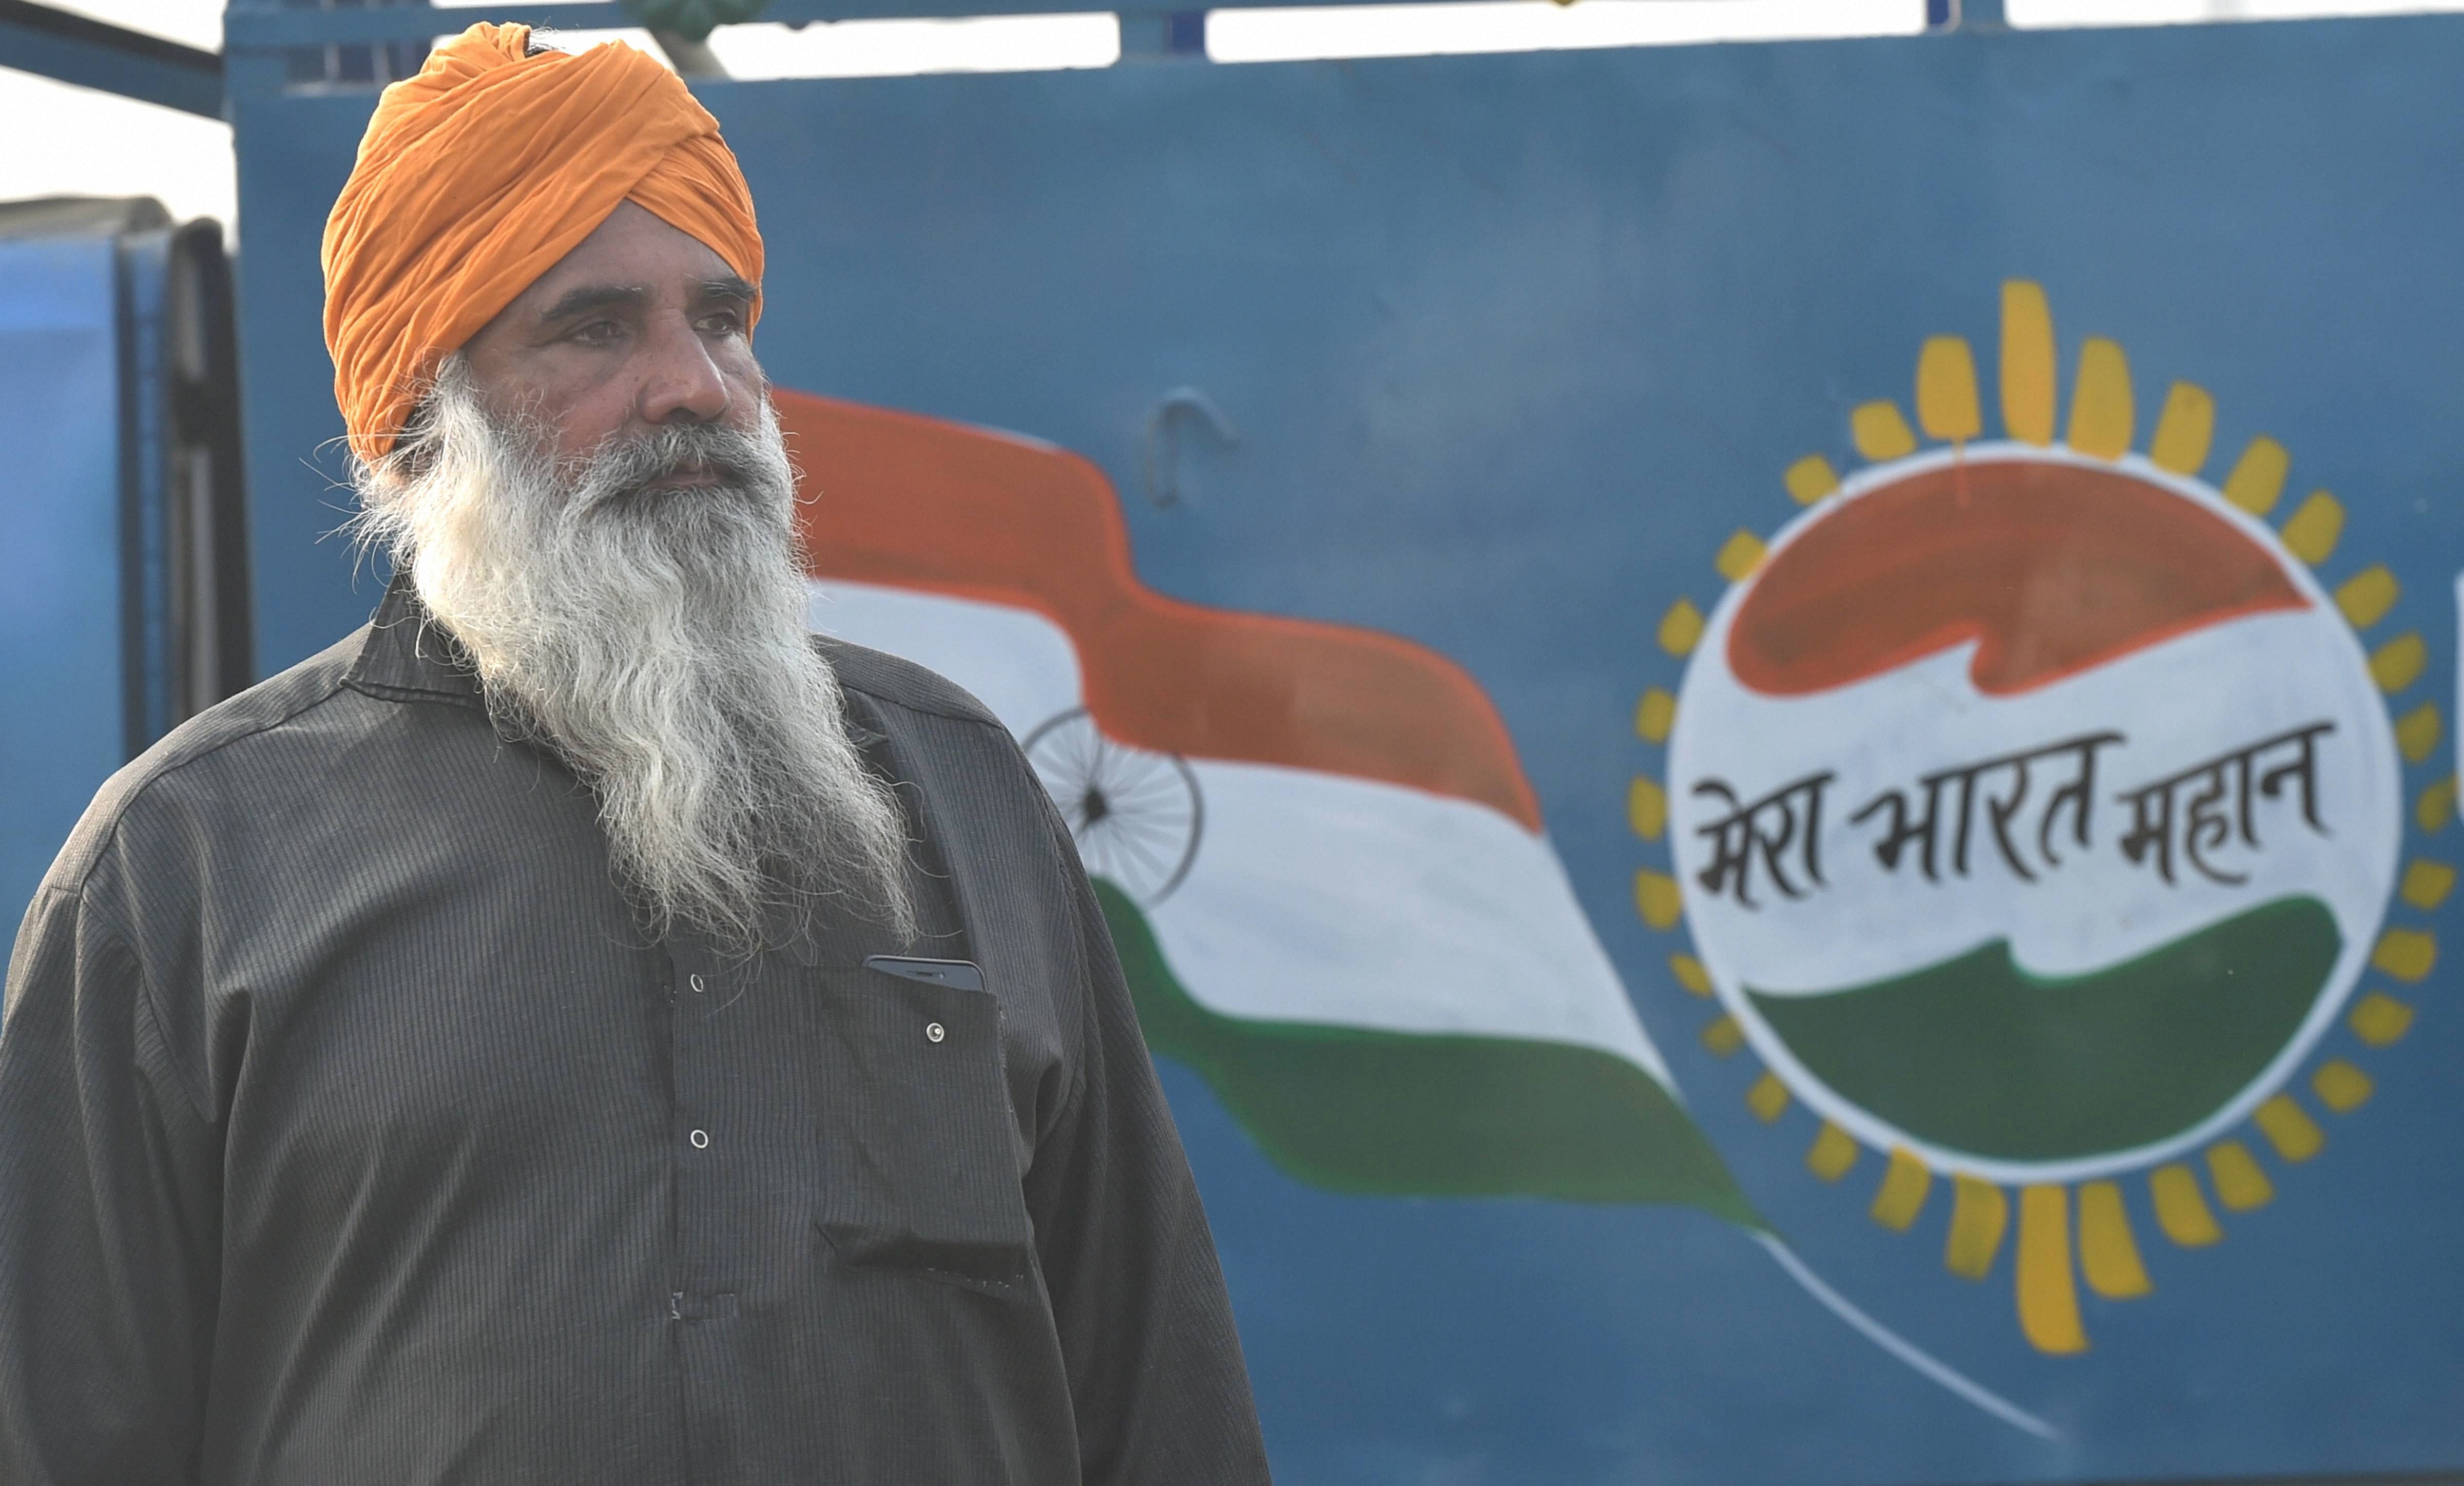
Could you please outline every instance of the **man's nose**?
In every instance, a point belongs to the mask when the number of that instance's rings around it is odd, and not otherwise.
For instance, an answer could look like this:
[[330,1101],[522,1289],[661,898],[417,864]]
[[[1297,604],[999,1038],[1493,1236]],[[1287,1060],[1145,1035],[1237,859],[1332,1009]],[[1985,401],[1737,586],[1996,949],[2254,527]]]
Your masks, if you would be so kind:
[[701,336],[683,318],[658,324],[641,352],[648,360],[637,412],[645,423],[656,425],[671,422],[715,423],[724,418],[732,404],[727,384]]

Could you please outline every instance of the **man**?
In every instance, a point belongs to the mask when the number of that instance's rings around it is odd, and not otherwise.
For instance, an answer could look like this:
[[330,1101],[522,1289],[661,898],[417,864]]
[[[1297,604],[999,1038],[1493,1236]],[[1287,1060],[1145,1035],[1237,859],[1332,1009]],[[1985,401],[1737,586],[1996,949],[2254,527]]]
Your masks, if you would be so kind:
[[50,873],[19,933],[0,1032],[0,1479],[17,1486],[187,1484],[1252,1482],[1265,1475],[1254,1413],[1204,1220],[1072,844],[1005,733],[973,699],[917,667],[805,636],[790,472],[751,348],[762,264],[748,192],[711,119],[669,73],[622,46],[551,54],[517,27],[475,26],[385,96],[327,231],[328,331],[371,539],[399,573],[370,628],[184,726],[106,785]]

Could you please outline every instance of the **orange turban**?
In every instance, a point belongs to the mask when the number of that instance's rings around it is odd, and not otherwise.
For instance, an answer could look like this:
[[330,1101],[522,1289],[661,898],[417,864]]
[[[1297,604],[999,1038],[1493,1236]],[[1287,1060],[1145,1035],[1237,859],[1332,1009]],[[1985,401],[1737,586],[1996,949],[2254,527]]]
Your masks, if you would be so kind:
[[388,451],[434,369],[629,199],[710,247],[735,273],[759,285],[764,258],[748,187],[713,118],[666,66],[622,43],[526,56],[529,27],[482,23],[434,52],[419,74],[385,89],[324,233],[325,335],[337,369],[336,392],[356,454],[372,461]]

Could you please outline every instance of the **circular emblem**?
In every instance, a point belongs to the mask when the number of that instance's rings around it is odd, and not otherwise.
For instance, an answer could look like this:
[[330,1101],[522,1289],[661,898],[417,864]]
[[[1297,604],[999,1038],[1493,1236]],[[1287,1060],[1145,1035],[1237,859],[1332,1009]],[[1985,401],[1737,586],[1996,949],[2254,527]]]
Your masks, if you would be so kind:
[[2401,834],[2400,766],[2365,655],[2329,599],[2270,532],[2189,477],[2014,443],[1918,454],[1869,468],[1777,535],[1758,570],[1719,603],[1686,669],[1669,746],[1671,826],[1687,914],[1717,996],[1792,1094],[1869,1146],[1912,1150],[1938,1169],[2015,1185],[2083,1180],[2161,1161],[2241,1120],[2282,1082],[2335,1016],[2367,961],[2392,883]]

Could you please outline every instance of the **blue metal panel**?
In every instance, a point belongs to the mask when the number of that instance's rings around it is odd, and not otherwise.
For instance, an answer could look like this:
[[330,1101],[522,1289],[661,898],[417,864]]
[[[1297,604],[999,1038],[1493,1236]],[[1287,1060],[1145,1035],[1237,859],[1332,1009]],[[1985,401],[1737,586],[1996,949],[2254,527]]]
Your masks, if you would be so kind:
[[121,478],[116,245],[108,238],[0,243],[0,466],[9,471],[10,494],[0,505],[0,672],[11,679],[11,704],[0,720],[0,766],[10,782],[0,824],[0,901],[25,903],[96,788],[125,757],[121,659]]
[[[781,384],[1033,434],[1089,455],[1121,489],[1142,579],[1178,599],[1397,632],[1460,661],[1499,704],[1540,795],[1552,841],[1701,1123],[1771,1220],[1841,1290],[1928,1350],[2056,1425],[2050,1443],[1982,1413],[1873,1350],[1723,1222],[1669,1210],[1335,1196],[1284,1176],[1177,1064],[1163,1068],[1221,1244],[1281,1478],[1291,1482],[1697,1480],[1837,1482],[2102,1479],[2464,1469],[2463,1171],[2444,1141],[2464,1085],[2464,1028],[2431,981],[2418,1025],[2380,1064],[2377,1097],[2217,1248],[2173,1251],[2144,1230],[2155,1298],[2087,1304],[2091,1351],[2049,1356],[2019,1339],[2005,1262],[1983,1286],[1943,1273],[1943,1195],[1907,1235],[1868,1221],[1873,1156],[1842,1186],[1807,1174],[1802,1111],[1768,1125],[1742,1103],[1755,1071],[1697,1041],[1706,1012],[1671,978],[1672,939],[1636,917],[1633,874],[1671,863],[1627,825],[1627,784],[1664,766],[1633,724],[1638,693],[1679,682],[1661,624],[1673,600],[1716,598],[1711,557],[1740,528],[1768,535],[1795,514],[1780,471],[1809,452],[1853,468],[1852,408],[1909,396],[1919,342],[1945,332],[1991,347],[2004,280],[2040,281],[2053,300],[2066,379],[2083,335],[2119,337],[2137,369],[2139,448],[2171,379],[2200,382],[2217,404],[2214,467],[2262,431],[2295,450],[2298,486],[2336,492],[2345,521],[2320,576],[2331,586],[2380,561],[2402,582],[2386,631],[2426,636],[2429,676],[2453,672],[2447,580],[2464,561],[2453,410],[2464,404],[2464,340],[2453,335],[2453,246],[2464,232],[2464,119],[2450,105],[2464,21],[2422,19],[1244,67],[1154,65],[1075,74],[700,86],[751,175],[772,256],[761,353]],[[317,326],[316,238],[366,114],[363,96],[238,99],[261,655],[271,668],[327,644],[374,601],[331,542],[342,501],[303,461],[340,432]],[[1187,438],[1170,509],[1137,499],[1151,415],[1179,388],[1197,388],[1241,430],[1236,448]],[[2451,939],[2464,925],[2452,901],[2406,920]],[[2435,754],[2405,775],[2409,797],[2446,772]]]
[[258,675],[269,675],[320,648],[368,618],[377,596],[342,544],[332,537],[351,510],[341,425],[322,339],[322,274],[319,253],[324,217],[346,177],[373,98],[367,94],[294,95],[235,90],[231,100],[237,142],[239,216],[250,225],[247,250],[234,259],[244,391],[241,406],[250,494],[249,521]]

